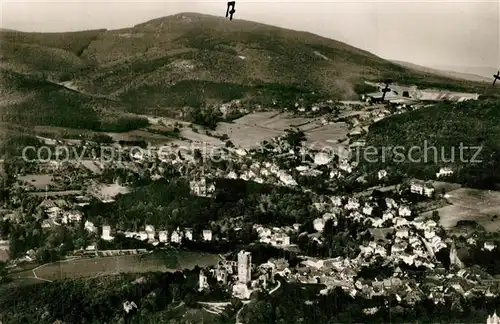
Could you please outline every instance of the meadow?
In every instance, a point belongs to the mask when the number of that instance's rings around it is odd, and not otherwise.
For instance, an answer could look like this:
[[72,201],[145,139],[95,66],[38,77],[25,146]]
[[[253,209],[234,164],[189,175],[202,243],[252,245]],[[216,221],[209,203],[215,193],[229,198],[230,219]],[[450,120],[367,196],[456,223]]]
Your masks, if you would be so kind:
[[121,273],[137,273],[161,271],[162,272],[172,272],[187,269],[193,269],[196,265],[203,267],[216,264],[220,259],[217,255],[187,251],[174,250],[161,251],[140,255],[127,255],[108,257],[78,259],[74,260],[57,262],[43,265],[33,270],[37,277],[46,280],[57,280],[67,278],[72,278],[91,277]]
[[[496,215],[500,215],[500,192],[467,188],[460,188],[449,192],[444,196],[450,205],[437,209],[440,216],[440,224],[446,229],[450,229],[456,226],[457,222],[461,220],[469,220],[474,221],[485,228],[486,231],[493,232],[500,230],[500,218]],[[421,214],[422,216],[427,217],[432,215],[433,211],[429,211]]]

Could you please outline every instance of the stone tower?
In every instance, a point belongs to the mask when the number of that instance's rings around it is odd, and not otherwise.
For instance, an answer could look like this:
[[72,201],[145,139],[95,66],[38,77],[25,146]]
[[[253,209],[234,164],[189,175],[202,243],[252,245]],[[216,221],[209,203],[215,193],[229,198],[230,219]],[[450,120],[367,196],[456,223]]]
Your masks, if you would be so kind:
[[238,282],[240,283],[247,284],[251,279],[251,253],[243,250],[238,253]]
[[450,266],[454,266],[459,268],[460,269],[464,268],[464,265],[460,259],[459,259],[454,241],[453,240],[450,250]]

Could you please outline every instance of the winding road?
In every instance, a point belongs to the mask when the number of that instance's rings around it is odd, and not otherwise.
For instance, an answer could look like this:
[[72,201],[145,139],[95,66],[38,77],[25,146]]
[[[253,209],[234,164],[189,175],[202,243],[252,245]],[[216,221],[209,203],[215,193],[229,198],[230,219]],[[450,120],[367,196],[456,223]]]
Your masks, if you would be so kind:
[[[242,324],[244,323],[240,320],[240,316],[241,312],[247,304],[251,302],[252,301],[243,301],[243,305],[238,311],[236,314],[236,324]],[[269,295],[270,295],[277,291],[281,286],[281,282],[279,279],[278,282],[277,286],[269,291]]]

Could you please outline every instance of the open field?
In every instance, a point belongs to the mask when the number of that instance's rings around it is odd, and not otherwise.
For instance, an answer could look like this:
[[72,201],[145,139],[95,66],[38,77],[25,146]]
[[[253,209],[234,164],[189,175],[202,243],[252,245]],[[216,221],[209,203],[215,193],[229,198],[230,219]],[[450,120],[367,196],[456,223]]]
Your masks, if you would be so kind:
[[194,142],[217,146],[223,146],[224,142],[217,138],[199,133],[194,132],[191,128],[183,128],[180,133],[181,137],[189,140]]
[[19,180],[27,182],[29,185],[33,186],[37,189],[44,189],[49,185],[53,185],[54,183],[52,180],[52,175],[40,174],[31,174],[29,175],[19,176]]
[[267,121],[275,116],[280,114],[280,112],[278,111],[269,111],[267,112],[259,112],[248,114],[235,120],[234,121],[234,122],[239,124],[254,125],[259,125],[262,123]]
[[96,183],[87,189],[89,192],[97,197],[109,198],[113,198],[117,196],[119,194],[126,194],[130,192],[132,190],[129,188],[115,183],[111,184],[98,184]]
[[151,143],[155,145],[171,142],[172,138],[162,135],[149,132],[145,130],[135,130],[123,133],[105,133],[109,136],[116,142],[121,141],[132,141],[143,140]]
[[[481,190],[466,188],[461,188],[448,192],[445,197],[448,202],[452,204],[438,209],[440,217],[440,222],[443,227],[447,229],[453,228],[459,220],[472,220],[483,226],[487,232],[498,231],[500,228],[500,217],[493,218],[497,215],[500,215],[500,192]],[[424,217],[431,216],[433,211],[430,211],[420,214]]]
[[126,255],[113,257],[89,258],[58,262],[44,265],[33,270],[38,278],[49,280],[56,280],[65,278],[88,277],[125,272],[133,272],[137,273],[144,272],[161,271],[163,272],[190,269],[197,265],[203,267],[216,264],[219,260],[218,256],[214,254],[210,254],[186,251],[178,251],[170,250],[168,251],[161,251],[150,254],[142,255]]
[[258,123],[257,126],[278,130],[284,131],[286,129],[298,127],[309,123],[314,121],[314,119],[308,118],[298,117],[294,117],[290,114],[280,114],[265,121]]
[[245,149],[253,148],[259,146],[262,141],[270,139],[285,134],[285,131],[280,131],[264,128],[265,127],[250,126],[238,123],[227,123],[223,122],[218,124],[216,131],[219,135],[227,134],[232,142],[236,146],[240,146]]
[[444,190],[445,193],[459,189],[462,186],[459,184],[454,183],[439,181],[433,181],[432,184],[436,191],[436,192],[440,193]]
[[343,123],[336,123],[332,125],[326,125],[308,132],[306,132],[307,144],[312,148],[325,151],[326,152],[332,152],[338,155],[342,158],[346,158],[349,154],[348,143],[338,144],[337,141],[345,139],[347,137],[348,129],[347,124]]
[[79,190],[65,190],[63,191],[58,191],[38,192],[30,192],[29,194],[33,196],[43,197],[47,196],[48,197],[67,196],[75,195],[81,195],[83,191]]

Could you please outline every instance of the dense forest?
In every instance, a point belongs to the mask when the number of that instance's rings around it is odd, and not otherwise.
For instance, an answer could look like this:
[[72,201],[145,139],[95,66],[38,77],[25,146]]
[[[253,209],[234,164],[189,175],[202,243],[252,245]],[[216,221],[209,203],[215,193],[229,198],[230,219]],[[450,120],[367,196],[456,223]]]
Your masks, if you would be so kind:
[[362,171],[374,171],[386,168],[390,176],[404,175],[420,178],[434,178],[440,167],[450,167],[456,172],[451,180],[470,187],[494,189],[500,181],[500,176],[497,171],[500,166],[500,113],[500,100],[480,100],[455,103],[442,103],[403,114],[396,114],[372,125],[367,136],[366,150],[376,148],[378,153],[369,155],[370,159],[365,159],[360,155],[360,160]]
[[[86,215],[92,220],[101,223],[105,220],[115,226],[127,228],[141,228],[147,223],[160,228],[172,229],[181,226],[187,227],[207,224],[211,221],[222,219],[229,219],[240,216],[253,223],[290,225],[294,223],[302,223],[307,220],[316,218],[318,212],[312,207],[312,197],[297,190],[270,186],[263,186],[256,183],[239,180],[223,180],[217,181],[216,198],[199,197],[191,195],[188,183],[181,179],[171,181],[161,180],[145,185],[128,194],[119,196],[115,202],[105,204],[94,200],[86,209]],[[261,189],[250,192],[258,187]]]
[[[173,314],[168,312],[176,305],[185,305],[189,307],[197,307],[195,300],[205,300],[204,294],[197,291],[199,268],[190,271],[166,273],[125,274],[84,279],[68,279],[52,282],[6,288],[0,287],[0,319],[5,323],[53,323],[57,320],[72,324],[83,323],[155,323],[151,319],[163,314],[165,323],[170,323],[169,318],[175,320]],[[125,301],[134,302],[138,307],[137,312],[127,314],[122,306]],[[215,289],[214,294],[222,298],[229,298],[224,292]],[[223,316],[218,323],[224,323]]]

